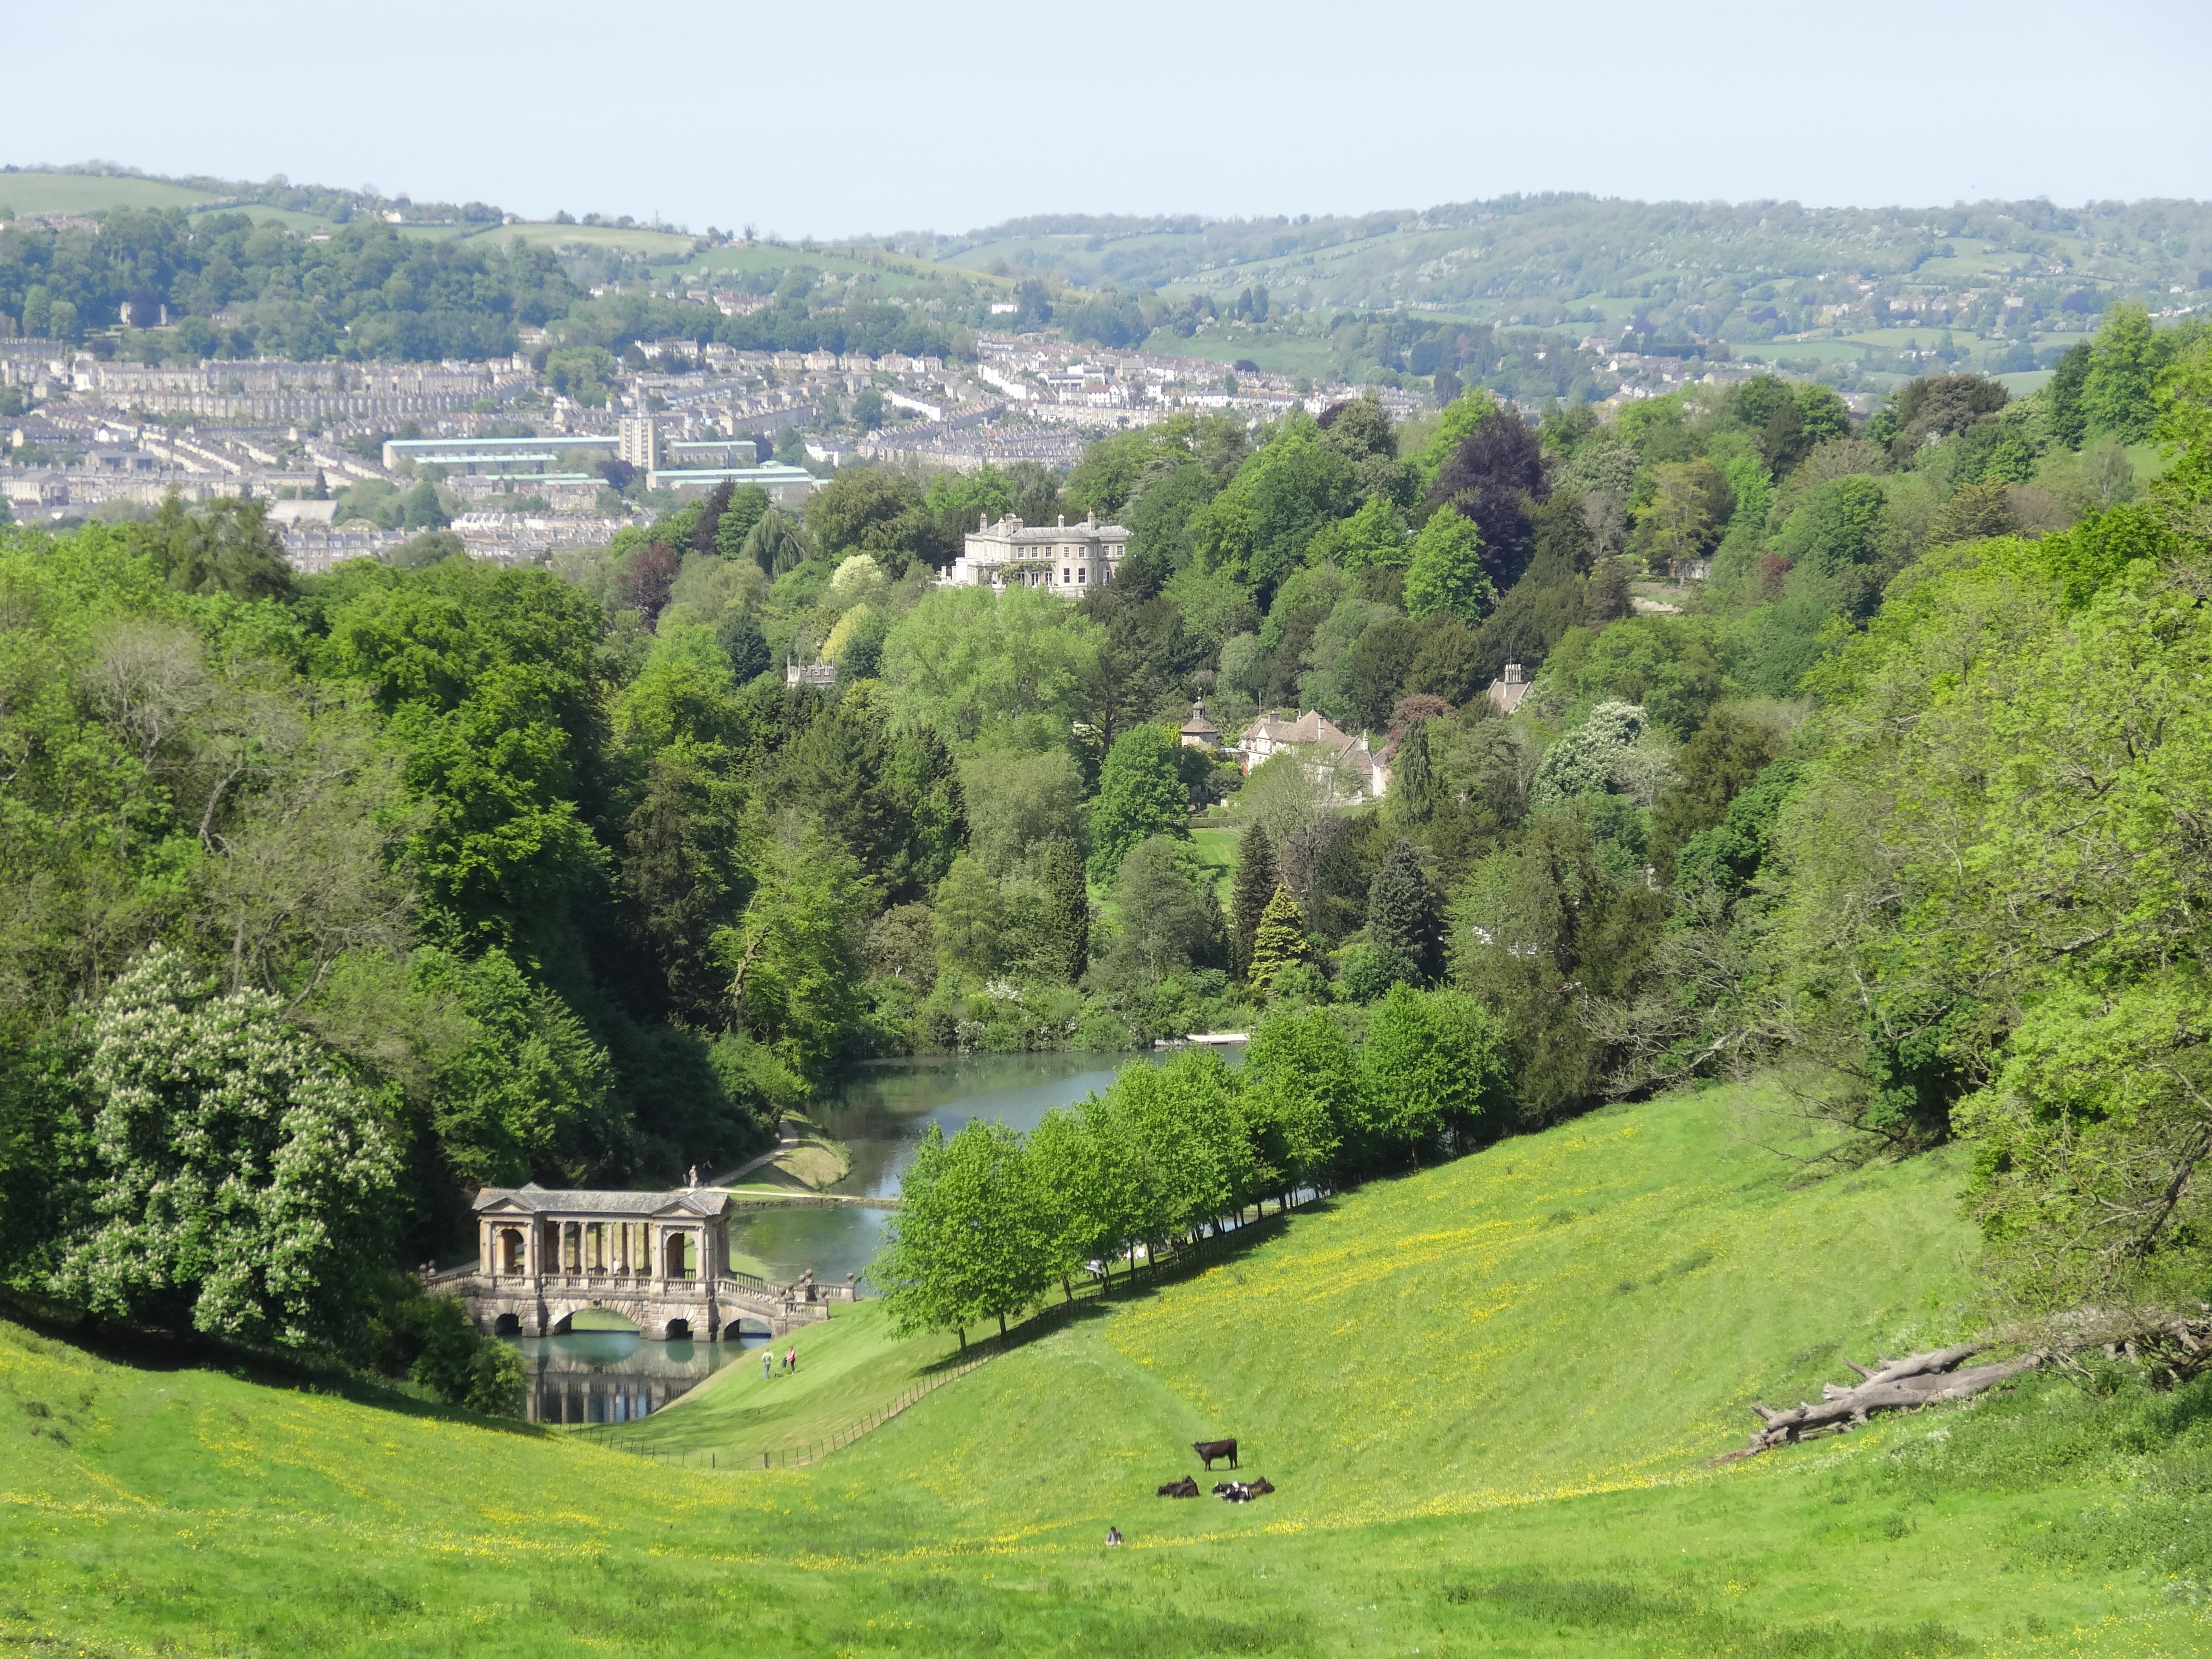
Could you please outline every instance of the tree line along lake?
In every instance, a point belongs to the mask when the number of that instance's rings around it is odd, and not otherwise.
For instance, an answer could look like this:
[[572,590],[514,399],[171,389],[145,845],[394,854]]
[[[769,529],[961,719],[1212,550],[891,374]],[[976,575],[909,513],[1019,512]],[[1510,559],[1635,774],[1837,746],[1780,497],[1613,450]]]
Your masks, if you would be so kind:
[[[903,1172],[933,1127],[953,1136],[971,1120],[996,1121],[1026,1134],[1053,1109],[1066,1107],[1109,1086],[1121,1066],[1155,1056],[1056,1051],[1001,1055],[934,1055],[867,1061],[845,1073],[809,1113],[822,1132],[847,1146],[852,1166],[831,1193],[872,1198],[896,1197]],[[515,1339],[532,1380],[526,1413],[532,1420],[569,1424],[625,1420],[664,1407],[764,1339],[757,1331],[721,1342],[643,1342],[628,1329],[597,1329],[548,1337]],[[862,1273],[875,1254],[890,1209],[861,1205],[806,1206],[757,1211],[732,1222],[732,1249],[754,1261],[774,1279],[789,1282],[811,1269],[820,1281],[837,1284]],[[1225,1050],[1232,1065],[1242,1059],[1241,1044]]]

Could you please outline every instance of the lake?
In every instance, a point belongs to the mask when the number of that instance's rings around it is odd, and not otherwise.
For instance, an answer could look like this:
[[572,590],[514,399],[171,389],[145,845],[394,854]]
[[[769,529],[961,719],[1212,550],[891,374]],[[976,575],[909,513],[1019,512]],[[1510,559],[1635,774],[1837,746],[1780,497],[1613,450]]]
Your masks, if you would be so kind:
[[[1109,1085],[1121,1066],[1164,1057],[1155,1054],[1058,1054],[915,1057],[866,1063],[848,1073],[810,1115],[820,1127],[851,1150],[853,1169],[834,1191],[867,1196],[896,1196],[901,1176],[932,1126],[951,1136],[971,1120],[998,1121],[1027,1133],[1053,1108],[1066,1106]],[[530,1380],[526,1413],[531,1421],[569,1425],[632,1420],[671,1404],[701,1381],[767,1340],[762,1334],[732,1335],[719,1342],[646,1340],[628,1330],[598,1329],[540,1338],[506,1338],[520,1352]],[[762,1211],[732,1221],[732,1248],[765,1264],[772,1279],[788,1282],[811,1268],[820,1281],[841,1283],[860,1272],[875,1254],[888,1209],[844,1206]],[[1242,1057],[1238,1048],[1224,1051],[1233,1065]]]
[[528,1421],[570,1425],[633,1420],[669,1405],[708,1376],[768,1340],[765,1334],[726,1337],[723,1341],[646,1340],[632,1331],[602,1329],[555,1335],[506,1339],[521,1356],[528,1381],[525,1414]]
[[[1158,1054],[1051,1053],[1022,1054],[924,1056],[868,1062],[848,1073],[809,1115],[852,1152],[852,1170],[832,1191],[869,1196],[896,1196],[901,1176],[932,1127],[941,1127],[949,1138],[971,1120],[998,1121],[1026,1133],[1049,1111],[1107,1089],[1121,1065],[1155,1060]],[[761,1212],[732,1225],[732,1246],[766,1264],[773,1279],[789,1280],[811,1267],[823,1282],[842,1282],[872,1260],[889,1212],[860,1206]],[[1234,1064],[1242,1048],[1224,1051]]]

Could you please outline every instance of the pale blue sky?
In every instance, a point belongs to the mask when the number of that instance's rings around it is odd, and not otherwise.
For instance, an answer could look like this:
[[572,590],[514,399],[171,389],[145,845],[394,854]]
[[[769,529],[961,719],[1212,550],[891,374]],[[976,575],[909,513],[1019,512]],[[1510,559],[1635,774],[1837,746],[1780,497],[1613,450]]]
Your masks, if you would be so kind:
[[104,157],[153,171],[376,185],[427,199],[487,199],[538,217],[562,208],[797,234],[967,228],[1019,214],[1053,211],[1298,214],[1405,207],[1555,188],[1651,198],[1776,198],[1866,205],[2046,194],[2057,201],[2211,194],[2212,101],[2203,88],[2212,23],[2208,0],[1928,0],[1788,6],[1718,0],[1569,5],[1126,3],[719,7],[393,0],[336,9],[254,0],[112,1],[96,13],[18,7],[5,25],[9,93],[0,102],[0,158],[21,164]]

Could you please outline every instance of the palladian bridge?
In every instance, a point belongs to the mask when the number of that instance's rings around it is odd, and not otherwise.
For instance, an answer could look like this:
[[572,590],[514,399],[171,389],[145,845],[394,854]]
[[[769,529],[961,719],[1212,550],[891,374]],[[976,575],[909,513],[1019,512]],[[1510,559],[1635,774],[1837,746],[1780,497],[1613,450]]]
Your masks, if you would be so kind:
[[484,1188],[473,1202],[479,1225],[478,1262],[428,1276],[428,1291],[460,1298],[477,1328],[491,1334],[546,1335],[568,1332],[577,1312],[599,1309],[629,1320],[646,1339],[734,1337],[740,1318],[766,1326],[772,1336],[830,1316],[828,1304],[853,1300],[853,1286],[817,1285],[810,1273],[796,1284],[779,1285],[731,1268],[728,1227],[732,1208],[727,1193],[708,1188],[647,1192],[545,1189],[532,1183],[515,1189]]

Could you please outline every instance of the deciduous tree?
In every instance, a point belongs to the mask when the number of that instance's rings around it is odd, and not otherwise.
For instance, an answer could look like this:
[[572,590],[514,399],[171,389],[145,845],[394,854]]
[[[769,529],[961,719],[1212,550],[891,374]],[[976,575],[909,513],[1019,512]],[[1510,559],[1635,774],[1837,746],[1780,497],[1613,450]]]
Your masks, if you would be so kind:
[[1495,603],[1496,592],[1484,564],[1482,540],[1473,520],[1449,509],[1434,514],[1414,541],[1410,565],[1406,574],[1404,593],[1407,613],[1416,619],[1446,611],[1470,627],[1480,622]]
[[721,936],[720,951],[731,971],[730,997],[749,1032],[801,1072],[818,1073],[837,1060],[861,1012],[859,929],[869,907],[860,866],[842,846],[795,814],[787,814],[765,833],[756,835],[749,863],[756,890],[736,930]]
[[84,1075],[88,1113],[68,1157],[75,1200],[51,1286],[59,1296],[112,1319],[166,1322],[219,1335],[295,1345],[340,1340],[366,1309],[368,1280],[386,1249],[398,1155],[395,1139],[363,1092],[342,1076],[301,1034],[283,1024],[276,1000],[252,989],[217,995],[168,947],[155,945],[110,988],[95,1013]]
[[1091,817],[1091,869],[1101,881],[1113,880],[1127,852],[1150,836],[1164,835],[1186,839],[1188,836],[1188,796],[1176,762],[1177,737],[1164,727],[1143,724],[1123,734],[1106,756]]

